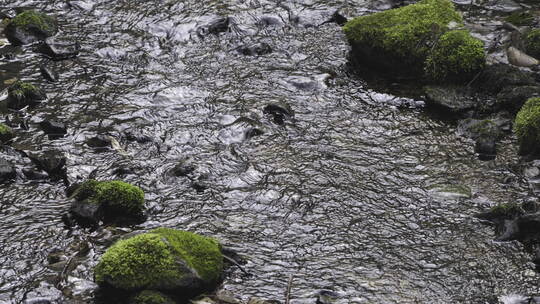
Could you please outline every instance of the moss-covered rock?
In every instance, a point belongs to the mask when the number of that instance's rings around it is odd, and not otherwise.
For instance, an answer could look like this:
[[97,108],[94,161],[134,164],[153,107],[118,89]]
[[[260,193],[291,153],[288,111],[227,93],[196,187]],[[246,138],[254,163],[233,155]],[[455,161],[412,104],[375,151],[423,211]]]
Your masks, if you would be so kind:
[[54,35],[58,30],[56,22],[54,18],[42,13],[32,10],[28,10],[19,14],[9,22],[5,29],[6,36],[11,43],[17,45],[21,45],[30,43],[41,40]]
[[165,228],[158,228],[144,234],[138,235],[128,239],[119,241],[109,248],[102,257],[95,269],[95,280],[101,287],[110,288],[126,291],[135,291],[145,289],[158,290],[167,294],[178,296],[194,296],[198,294],[215,288],[221,277],[223,266],[223,257],[221,253],[219,243],[213,239],[189,232]]
[[444,79],[462,77],[466,79],[470,79],[484,67],[485,61],[485,56],[483,47],[483,43],[479,40],[471,36],[468,31],[462,30],[456,30],[443,33],[427,57],[425,64],[425,70],[427,75],[434,79]]
[[104,181],[88,180],[77,187],[74,191],[71,196],[73,200],[70,211],[83,224],[88,224],[95,225],[101,220],[107,223],[128,224],[140,222],[144,220],[144,192],[139,188],[130,184],[120,181]]
[[506,21],[513,24],[517,26],[527,26],[531,25],[534,21],[534,17],[530,12],[524,11],[517,11],[519,12],[514,12],[505,18],[505,22]]
[[528,55],[535,57],[535,58],[540,59],[540,29],[533,29],[526,34],[524,43],[525,45],[525,50]]
[[10,140],[14,137],[14,133],[12,129],[8,126],[2,123],[0,123],[0,142],[4,143],[9,141]]
[[519,150],[520,154],[539,154],[540,150],[540,98],[532,98],[527,100],[516,116],[514,123],[514,131],[518,139],[519,145]]
[[46,95],[41,89],[34,85],[27,82],[22,81],[18,80],[9,87],[8,88],[8,92],[7,107],[14,109],[21,109],[27,106],[34,106],[38,104],[42,100],[46,99]]
[[176,304],[174,303],[176,302],[166,295],[160,292],[151,290],[145,290],[141,292],[134,296],[130,303],[133,304]]
[[[395,73],[398,69],[415,77],[425,75],[426,70],[428,77],[437,79],[463,73],[469,76],[483,66],[484,56],[481,42],[471,37],[467,31],[463,30],[446,33],[452,29],[463,25],[462,17],[454,8],[453,4],[448,0],[423,0],[418,3],[369,15],[356,18],[346,23],[343,29],[352,47],[353,60],[364,64],[375,65],[377,69],[383,69]],[[465,81],[467,76],[459,79]],[[443,56],[451,56],[445,60]]]

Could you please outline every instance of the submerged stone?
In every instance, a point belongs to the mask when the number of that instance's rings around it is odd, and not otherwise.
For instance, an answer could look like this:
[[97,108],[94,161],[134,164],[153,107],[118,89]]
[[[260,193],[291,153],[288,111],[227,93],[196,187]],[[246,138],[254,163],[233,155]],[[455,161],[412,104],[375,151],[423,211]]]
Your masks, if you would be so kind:
[[125,240],[118,241],[105,252],[95,269],[95,281],[102,287],[131,292],[145,289],[158,290],[168,295],[183,297],[192,297],[215,288],[221,279],[223,267],[223,259],[219,243],[213,239],[190,232],[165,228],[158,228],[147,233],[138,235]]
[[9,162],[4,159],[0,159],[0,183],[5,183],[15,178],[16,177],[16,173],[15,169]]
[[121,225],[139,223],[144,221],[144,192],[139,188],[130,184],[120,181],[103,181],[89,180],[77,186],[70,196],[73,200],[70,208],[70,212],[82,225],[95,225],[102,221],[106,223],[113,223]]
[[8,93],[7,106],[10,108],[19,110],[27,106],[33,106],[37,105],[41,101],[46,99],[46,94],[39,88],[29,83],[21,81],[17,81],[8,88]]
[[475,108],[477,104],[477,102],[473,96],[464,88],[459,86],[445,85],[432,85],[424,87],[424,92],[426,96],[426,100],[428,104],[456,113],[461,112]]
[[343,29],[352,47],[352,60],[394,73],[399,72],[414,77],[426,76],[433,80],[451,79],[462,81],[467,81],[483,68],[485,60],[482,42],[472,37],[466,30],[451,30],[463,25],[462,17],[454,8],[453,4],[447,0],[423,0],[418,3],[369,15],[356,18],[346,23]]
[[43,43],[41,43],[38,49],[40,53],[44,54],[53,60],[63,60],[73,58],[79,54],[80,50],[80,45],[77,43],[67,43],[54,38],[55,37],[51,37],[46,39]]
[[526,101],[526,102],[516,116],[514,123],[514,131],[518,139],[519,147],[519,151],[521,155],[530,154],[538,154],[540,151],[540,98],[532,98]]
[[11,43],[17,45],[22,45],[46,39],[46,38],[54,35],[58,30],[55,19],[43,13],[37,12],[33,10],[28,10],[19,14],[9,22],[4,31],[6,36]]

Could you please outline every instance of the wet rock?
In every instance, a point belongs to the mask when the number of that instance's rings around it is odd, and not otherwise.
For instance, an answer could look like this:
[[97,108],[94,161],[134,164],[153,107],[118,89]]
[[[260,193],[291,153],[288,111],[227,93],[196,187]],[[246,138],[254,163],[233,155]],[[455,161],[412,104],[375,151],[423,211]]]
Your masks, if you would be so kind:
[[264,16],[259,18],[258,19],[256,23],[256,24],[261,27],[278,26],[282,26],[283,24],[282,20],[280,18],[272,16]]
[[229,17],[220,17],[210,22],[207,26],[201,27],[197,29],[197,34],[202,37],[208,34],[212,34],[217,35],[221,33],[230,31],[231,26],[235,23],[234,22],[233,18]]
[[17,81],[8,88],[8,92],[7,105],[9,108],[18,110],[23,108],[27,106],[34,106],[38,104],[43,100],[47,99],[46,93],[36,86],[26,82],[21,81]]
[[522,71],[518,68],[503,64],[495,64],[486,67],[480,74],[477,79],[473,83],[474,86],[486,91],[496,94],[500,92],[505,88],[509,87],[528,86],[536,86],[537,84],[532,73]]
[[50,67],[46,65],[40,65],[40,72],[44,79],[51,82],[57,82],[59,78],[59,76],[57,72],[55,71]]
[[[94,270],[96,283],[105,288],[128,292],[134,292],[145,289],[158,290],[168,295],[182,296],[187,298],[195,296],[205,291],[213,290],[220,281],[223,268],[223,257],[220,251],[219,243],[213,239],[189,232],[165,228],[158,228],[116,243],[105,252]],[[132,260],[133,256],[137,256],[137,261]]]
[[260,129],[256,128],[248,128],[250,129],[246,130],[245,137],[246,139],[250,139],[254,137],[259,136],[264,134],[264,131]]
[[198,181],[193,181],[191,185],[193,189],[195,189],[197,193],[201,193],[205,191],[208,187],[203,181],[197,180]]
[[15,169],[9,162],[4,159],[0,159],[0,183],[5,183],[16,178],[16,173]]
[[540,85],[530,85],[526,86],[519,86],[515,87],[509,86],[502,90],[497,96],[497,104],[502,108],[512,113],[517,113],[528,99],[532,97],[540,97]]
[[103,150],[107,148],[111,148],[112,146],[112,137],[108,135],[98,135],[93,137],[89,138],[85,141],[87,145],[98,150]]
[[2,143],[6,143],[10,141],[15,135],[12,129],[8,126],[2,123],[0,123],[0,142]]
[[336,292],[329,290],[321,290],[318,294],[316,304],[334,304],[339,298],[339,294],[336,293]]
[[67,129],[65,124],[57,121],[51,120],[50,120],[43,121],[39,124],[43,131],[48,135],[49,139],[53,140],[56,139],[63,137],[67,133]]
[[476,107],[477,102],[465,87],[460,86],[442,85],[438,86],[433,85],[429,86],[425,86],[424,90],[426,97],[426,102],[431,105],[447,110],[454,113],[458,113],[472,109]]
[[216,299],[220,302],[218,303],[229,304],[241,304],[241,302],[237,299],[236,298],[233,293],[223,290],[218,290],[220,291],[216,292]]
[[195,164],[193,164],[192,160],[188,159],[185,159],[181,160],[176,164],[172,170],[172,174],[179,177],[186,176],[192,173],[196,170],[196,168]]
[[63,153],[58,151],[50,151],[52,150],[39,153],[30,153],[29,157],[32,161],[39,169],[43,170],[48,173],[50,177],[60,178],[64,178],[66,175],[66,170],[65,166],[67,161],[67,159]]
[[31,10],[27,10],[19,14],[9,22],[4,31],[6,36],[11,43],[15,45],[22,45],[46,39],[46,38],[54,35],[58,30],[55,19],[42,13]]
[[258,43],[253,45],[245,46],[238,48],[238,52],[243,55],[250,56],[259,56],[268,54],[272,53],[272,49],[269,44],[262,42],[264,43]]
[[32,180],[43,180],[48,178],[50,176],[44,171],[38,170],[31,168],[26,168],[22,170],[22,172],[27,179]]
[[80,50],[80,45],[77,43],[65,42],[53,37],[50,37],[40,44],[38,48],[38,51],[53,60],[63,60],[67,59],[74,58],[79,54]]
[[512,46],[507,49],[507,53],[508,61],[513,65],[523,67],[530,67],[537,66],[540,62],[540,61],[535,58],[532,57],[516,48]]
[[478,153],[481,160],[491,160],[495,158],[496,154],[496,142],[500,137],[502,133],[501,128],[510,122],[508,120],[499,118],[495,119],[486,119],[482,120],[470,119],[461,120],[458,126],[458,130],[465,136],[475,140],[475,152]]
[[329,20],[326,21],[322,24],[331,23],[335,23],[339,25],[340,26],[344,26],[347,22],[348,21],[346,17],[345,17],[338,11],[337,11],[333,13]]
[[279,124],[277,125],[282,125],[284,124],[284,120],[293,116],[293,113],[289,106],[285,104],[268,104],[270,105],[266,105],[263,109],[263,113],[267,114],[272,116],[274,123]]
[[40,297],[38,298],[34,298],[25,300],[24,303],[25,304],[51,304],[55,303],[49,298],[44,297]]
[[119,225],[126,225],[144,222],[144,193],[140,188],[121,181],[103,181],[89,180],[77,186],[76,186],[70,198],[72,201],[70,209],[70,213],[82,226],[97,226],[101,220],[106,223],[113,223]]

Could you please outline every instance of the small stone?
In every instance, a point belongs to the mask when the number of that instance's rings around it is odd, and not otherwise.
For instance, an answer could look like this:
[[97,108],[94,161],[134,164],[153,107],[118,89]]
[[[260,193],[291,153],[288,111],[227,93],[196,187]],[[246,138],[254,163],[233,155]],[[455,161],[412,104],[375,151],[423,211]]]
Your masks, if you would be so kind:
[[66,166],[67,158],[61,152],[57,151],[46,151],[41,153],[31,154],[29,156],[32,161],[39,168],[43,170],[48,173],[52,177],[64,177],[66,173],[65,164]]
[[13,130],[8,126],[4,124],[0,123],[0,142],[5,143],[9,141],[15,136]]
[[196,170],[196,166],[194,164],[193,165],[191,160],[187,159],[178,162],[172,170],[172,172],[174,175],[179,177],[188,175]]
[[231,292],[224,290],[219,290],[216,294],[216,299],[225,304],[240,304],[241,302],[237,299],[235,297]]
[[79,54],[80,50],[80,45],[77,43],[63,42],[53,37],[50,37],[40,44],[38,51],[43,54],[47,56],[53,60],[63,60],[67,59],[74,58]]
[[283,104],[279,104],[275,103],[277,104],[272,104],[266,105],[263,109],[263,113],[271,115],[273,118],[274,123],[278,124],[279,125],[283,125],[284,123],[284,119],[287,118],[292,117],[293,115],[292,111],[288,105]]
[[528,178],[532,178],[537,176],[540,175],[540,169],[537,167],[527,167],[529,168],[525,168],[523,172],[524,176]]
[[66,133],[67,135],[67,129],[65,124],[57,121],[50,120],[48,121],[44,121],[40,122],[40,126],[45,133],[49,136],[49,139],[57,139],[63,137]]
[[262,42],[264,43],[258,43],[253,45],[243,46],[238,49],[238,52],[243,55],[248,56],[259,56],[268,54],[272,53],[272,49],[269,44]]
[[111,136],[107,135],[98,135],[87,139],[86,142],[87,145],[93,148],[100,148],[100,149],[113,147],[112,146],[112,141]]

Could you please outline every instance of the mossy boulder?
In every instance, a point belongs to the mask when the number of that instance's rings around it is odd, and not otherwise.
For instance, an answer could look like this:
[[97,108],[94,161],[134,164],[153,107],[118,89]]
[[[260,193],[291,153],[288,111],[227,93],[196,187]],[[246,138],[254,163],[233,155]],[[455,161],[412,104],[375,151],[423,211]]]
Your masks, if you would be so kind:
[[536,59],[540,59],[540,29],[534,29],[530,31],[525,35],[524,45],[525,43],[525,50],[527,54],[536,58]]
[[14,133],[12,129],[8,126],[2,123],[0,123],[0,142],[5,143],[9,141],[14,137]]
[[448,79],[464,81],[468,80],[484,67],[485,57],[482,42],[474,38],[465,30],[453,30],[463,26],[463,21],[461,16],[455,9],[451,1],[447,0],[422,0],[415,4],[356,18],[346,23],[343,29],[352,47],[352,62],[364,65],[370,65],[379,70],[384,70],[388,72],[404,74],[412,78],[426,77],[430,80],[439,80]]
[[147,233],[138,235],[125,240],[120,240],[107,250],[95,268],[95,282],[104,289],[111,289],[120,292],[134,292],[147,289],[161,291],[169,296],[187,298],[195,296],[203,292],[213,290],[220,281],[223,268],[223,258],[219,244],[216,240],[190,232],[166,228],[158,228]]
[[160,292],[151,290],[145,290],[135,295],[137,296],[134,296],[130,303],[131,304],[176,304],[174,303],[176,302],[166,295]]
[[38,87],[30,83],[18,80],[9,87],[8,86],[8,90],[7,107],[14,109],[21,109],[27,106],[33,106],[37,105],[41,101],[47,98],[46,94]]
[[540,98],[532,98],[527,100],[521,109],[517,114],[514,123],[514,131],[518,139],[519,147],[519,153],[523,155],[530,154],[536,155],[540,154]]
[[72,202],[70,211],[81,224],[86,225],[95,225],[102,221],[106,223],[112,223],[121,225],[138,223],[144,221],[144,192],[139,188],[130,184],[120,181],[103,181],[89,180],[76,187],[71,196]]
[[444,79],[462,77],[469,79],[473,77],[484,67],[485,61],[485,56],[483,47],[483,43],[479,40],[471,36],[467,30],[454,30],[444,33],[440,37],[427,57],[425,64],[425,71],[428,76],[433,79]]
[[55,34],[58,30],[57,24],[54,18],[43,13],[32,10],[27,10],[14,17],[6,26],[4,31],[6,36],[11,43],[15,45],[23,45],[42,40]]

